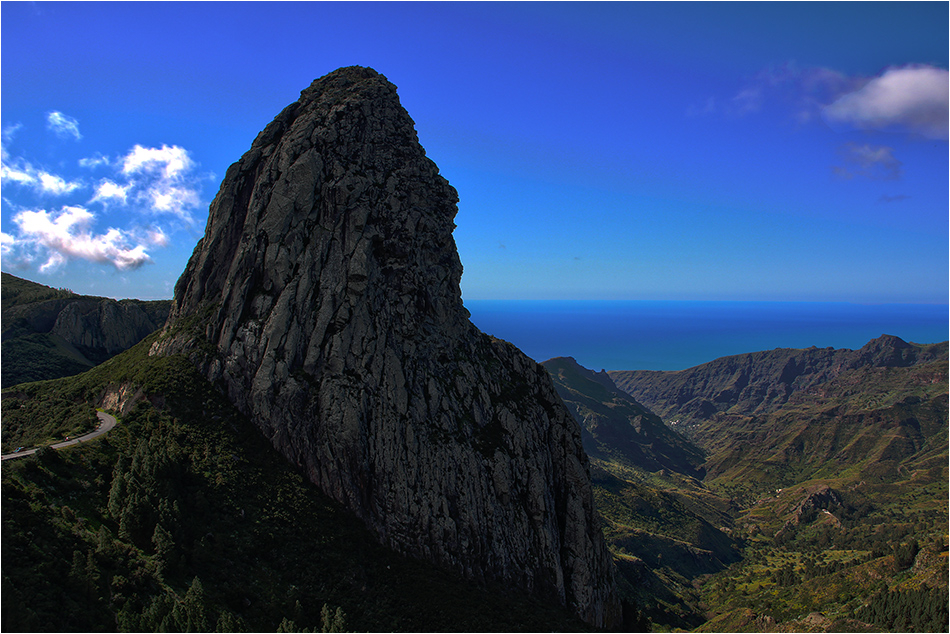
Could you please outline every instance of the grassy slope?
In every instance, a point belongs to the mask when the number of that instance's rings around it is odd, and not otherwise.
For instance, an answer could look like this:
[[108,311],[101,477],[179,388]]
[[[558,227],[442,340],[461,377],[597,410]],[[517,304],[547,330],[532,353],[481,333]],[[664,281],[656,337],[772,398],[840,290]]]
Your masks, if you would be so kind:
[[585,449],[589,456],[651,472],[667,470],[692,476],[702,476],[700,466],[704,460],[703,452],[679,434],[670,429],[655,415],[617,387],[605,373],[595,373],[579,365],[573,359],[561,357],[548,360],[542,364],[552,376],[557,391],[582,427]]
[[104,440],[61,452],[41,451],[35,456],[3,463],[3,630],[190,630],[220,627],[230,631],[311,630],[338,626],[337,609],[348,630],[493,631],[586,629],[557,606],[543,605],[505,590],[480,587],[422,563],[407,560],[377,545],[362,525],[303,480],[181,357],[147,358],[148,341],[77,377],[18,387],[13,402],[10,389],[3,393],[4,422],[12,403],[35,408],[34,414],[52,419],[65,419],[72,404],[90,409],[109,387],[131,386],[145,397]]
[[78,296],[70,290],[64,289],[56,289],[22,279],[2,271],[0,275],[0,282],[3,290],[0,296],[0,310],[5,311],[15,306],[53,299],[70,299]]

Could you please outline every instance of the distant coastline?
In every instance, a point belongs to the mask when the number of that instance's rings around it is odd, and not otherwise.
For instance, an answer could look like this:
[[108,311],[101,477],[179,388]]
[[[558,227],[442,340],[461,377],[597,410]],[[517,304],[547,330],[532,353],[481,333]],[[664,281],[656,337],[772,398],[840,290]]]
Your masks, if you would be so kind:
[[912,343],[933,343],[947,340],[950,329],[950,304],[859,304],[839,302],[803,302],[551,300],[464,300],[476,326],[487,333],[511,342],[539,362],[558,356],[572,356],[583,366],[597,370],[681,370],[724,356],[777,348],[827,347],[857,349],[882,334],[894,335]]

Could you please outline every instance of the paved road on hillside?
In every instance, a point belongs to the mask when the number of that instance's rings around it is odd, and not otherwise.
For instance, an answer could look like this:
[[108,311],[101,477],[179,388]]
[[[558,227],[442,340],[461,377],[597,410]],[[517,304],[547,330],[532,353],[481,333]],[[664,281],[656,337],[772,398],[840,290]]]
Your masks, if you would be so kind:
[[[117,423],[116,418],[109,414],[100,411],[96,413],[100,421],[99,426],[93,431],[75,438],[50,445],[54,449],[59,449],[86,442],[109,432]],[[2,460],[15,459],[35,453],[40,448],[32,448],[20,451],[20,452],[2,455]]]

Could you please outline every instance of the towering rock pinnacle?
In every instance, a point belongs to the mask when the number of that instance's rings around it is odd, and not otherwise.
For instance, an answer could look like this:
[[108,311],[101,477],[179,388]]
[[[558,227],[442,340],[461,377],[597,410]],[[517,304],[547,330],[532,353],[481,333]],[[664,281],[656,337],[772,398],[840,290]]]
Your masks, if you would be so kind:
[[610,559],[594,512],[587,457],[582,448],[580,430],[559,399],[545,370],[510,344],[482,334],[469,321],[460,296],[461,265],[452,236],[458,196],[419,145],[412,120],[399,103],[395,87],[372,69],[350,66],[318,79],[260,133],[248,152],[229,169],[211,207],[207,229],[176,286],[171,316],[151,354],[187,353],[292,463],[299,465],[317,486],[360,516],[384,544],[408,555],[427,559],[474,579],[503,581],[568,606],[592,625],[608,626],[619,621]]

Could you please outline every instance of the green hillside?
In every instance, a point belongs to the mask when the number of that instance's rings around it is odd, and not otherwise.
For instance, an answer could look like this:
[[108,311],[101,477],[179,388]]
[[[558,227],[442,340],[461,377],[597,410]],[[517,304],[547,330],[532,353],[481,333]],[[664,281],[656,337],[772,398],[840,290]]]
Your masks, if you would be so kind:
[[505,589],[476,585],[420,562],[407,560],[378,545],[361,523],[309,485],[182,357],[148,358],[148,341],[77,377],[24,385],[3,392],[4,428],[29,407],[29,418],[58,421],[65,430],[76,407],[91,413],[101,399],[135,395],[117,411],[121,424],[105,438],[82,446],[3,462],[3,631],[445,631],[586,630],[558,606],[543,605]]
[[572,358],[559,357],[547,361],[542,364],[552,376],[559,394],[580,424],[584,435],[584,446],[589,456],[652,472],[668,470],[690,476],[702,477],[703,452],[676,432],[670,429],[654,414],[617,387],[605,372],[597,373],[582,367]]
[[641,622],[670,627],[694,627],[704,622],[690,581],[698,576],[717,572],[739,559],[739,543],[730,536],[733,519],[728,500],[711,491],[702,483],[704,455],[702,451],[617,387],[605,372],[595,373],[570,358],[555,358],[542,363],[551,375],[558,392],[581,427],[585,449],[591,458],[595,501],[604,526],[604,533],[616,562],[623,597],[640,611]]
[[[312,488],[182,357],[149,358],[150,339],[78,376],[20,385],[2,392],[3,451],[74,436],[95,424],[95,408],[107,404],[122,420],[106,438],[68,449],[3,462],[3,628],[10,631],[149,630],[299,631],[360,630],[414,631],[585,630],[564,610],[497,588],[475,584],[381,548],[357,520]],[[938,354],[898,366],[857,365],[785,395],[783,404],[752,414],[737,408],[692,421],[687,440],[614,385],[609,377],[562,358],[546,364],[562,397],[582,426],[591,461],[595,501],[615,563],[627,623],[659,630],[738,631],[947,631],[948,444],[947,359]]]
[[947,344],[910,345],[894,337],[883,337],[856,351],[819,350],[771,351],[727,358],[675,373],[610,373],[629,392],[649,400],[671,423],[706,452],[704,487],[734,503],[730,535],[741,545],[741,558],[722,570],[692,577],[696,604],[708,620],[698,631],[947,631],[948,442]]

